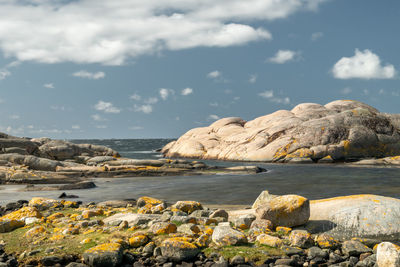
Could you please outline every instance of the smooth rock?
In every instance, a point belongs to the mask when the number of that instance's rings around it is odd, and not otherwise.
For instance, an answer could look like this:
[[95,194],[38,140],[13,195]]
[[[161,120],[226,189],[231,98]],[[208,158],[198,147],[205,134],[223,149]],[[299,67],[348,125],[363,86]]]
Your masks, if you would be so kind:
[[161,250],[162,256],[167,257],[172,260],[177,262],[190,260],[197,256],[197,255],[200,251],[201,250],[194,245],[182,239],[176,238],[170,238],[163,241],[160,246]]
[[87,250],[83,253],[84,262],[90,266],[95,267],[113,267],[117,266],[121,263],[122,259],[122,249],[120,244],[114,243],[108,243],[100,245]]
[[212,235],[212,239],[216,244],[224,246],[229,245],[236,245],[243,244],[247,243],[247,239],[245,235],[239,231],[235,230],[229,226],[216,226],[214,230]]
[[376,260],[378,267],[396,267],[400,266],[400,247],[392,243],[388,242],[383,242],[378,245],[377,249]]
[[372,252],[372,250],[360,242],[351,240],[352,241],[347,241],[343,242],[342,247],[342,253],[348,256],[358,256],[363,253],[370,252]]

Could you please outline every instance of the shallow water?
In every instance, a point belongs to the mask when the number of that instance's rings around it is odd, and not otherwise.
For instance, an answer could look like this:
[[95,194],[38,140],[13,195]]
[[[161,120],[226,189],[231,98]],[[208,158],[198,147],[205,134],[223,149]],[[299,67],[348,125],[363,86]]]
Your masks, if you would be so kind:
[[[262,190],[268,190],[273,194],[298,194],[311,199],[315,199],[354,194],[375,194],[400,198],[400,169],[394,168],[362,168],[348,167],[341,165],[306,165],[256,164],[267,169],[269,172],[252,175],[228,175],[149,177],[121,178],[96,178],[92,180],[98,185],[96,189],[66,191],[70,194],[78,195],[83,202],[96,201],[96,202],[113,199],[137,198],[143,195],[147,195],[173,202],[179,200],[195,200],[208,204],[227,204],[250,205]],[[56,198],[62,193],[58,191],[36,192],[17,192],[25,186],[2,186],[3,190],[0,190],[0,205],[20,199],[29,199],[33,196]],[[235,165],[239,163],[222,162],[223,165]],[[212,161],[211,163],[220,163]]]

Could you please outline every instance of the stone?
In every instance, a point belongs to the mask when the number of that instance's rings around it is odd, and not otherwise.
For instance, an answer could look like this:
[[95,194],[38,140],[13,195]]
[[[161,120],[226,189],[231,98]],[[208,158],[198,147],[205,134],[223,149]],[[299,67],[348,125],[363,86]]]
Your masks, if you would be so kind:
[[33,197],[29,202],[29,206],[37,208],[37,209],[42,211],[50,208],[61,207],[63,206],[60,200],[51,199],[47,198],[39,197]]
[[149,231],[153,233],[154,234],[158,235],[174,233],[177,231],[177,228],[175,224],[166,222],[157,222],[159,223],[155,223],[150,227]]
[[312,238],[311,239],[311,234],[306,231],[307,230],[293,230],[290,234],[289,236],[289,240],[291,244],[291,246],[303,248],[308,248],[312,246],[314,242]]
[[245,258],[243,256],[239,255],[235,255],[231,260],[231,264],[234,265],[244,264],[245,262]]
[[308,259],[312,259],[317,258],[327,259],[329,256],[328,252],[321,249],[321,248],[313,246],[314,247],[310,247],[307,251],[307,255]]
[[342,253],[348,256],[358,256],[363,253],[370,252],[372,252],[372,250],[360,242],[351,240],[352,241],[347,241],[343,242],[342,247]]
[[215,211],[211,213],[209,217],[212,218],[221,217],[226,219],[227,221],[229,216],[228,214],[225,210],[221,209],[219,209],[215,210]]
[[311,201],[310,206],[310,220],[305,227],[312,234],[324,233],[328,234],[334,238],[340,240],[348,240],[354,237],[369,238],[380,240],[398,240],[400,237],[400,225],[398,222],[400,219],[400,199],[374,195],[352,195]]
[[240,217],[233,220],[233,223],[236,228],[239,228],[243,230],[248,229],[249,229],[252,223],[256,218],[256,216],[251,214],[247,214],[249,215],[240,216]]
[[186,223],[188,224],[183,224],[179,226],[178,225],[177,232],[179,233],[183,233],[189,235],[194,235],[199,233],[200,232],[200,228],[195,224],[191,223]]
[[83,181],[79,182],[70,184],[62,185],[58,187],[58,190],[73,190],[88,189],[95,188],[96,186],[94,182],[90,181]]
[[3,219],[16,220],[25,221],[26,218],[30,218],[34,217],[37,218],[41,218],[43,217],[39,210],[37,208],[33,207],[23,207],[23,208],[7,214],[1,217],[0,216],[0,221],[5,220]]
[[170,208],[175,209],[188,213],[189,214],[190,214],[196,210],[202,210],[203,208],[201,204],[201,203],[194,201],[178,201]]
[[108,217],[104,219],[103,220],[104,223],[110,225],[114,224],[117,222],[127,221],[129,225],[130,226],[134,226],[146,224],[151,221],[153,220],[157,220],[161,218],[161,215],[155,214],[143,214],[131,213],[127,212],[129,213],[118,213]]
[[316,236],[314,240],[318,245],[321,248],[327,248],[331,249],[335,248],[339,246],[339,241],[336,240],[331,236],[327,234],[323,233]]
[[60,257],[56,256],[47,256],[43,257],[40,261],[43,266],[53,266],[57,264],[59,264],[64,260]]
[[310,215],[310,204],[309,200],[301,196],[295,195],[285,195],[276,197],[269,201],[267,205],[260,207],[256,209],[256,215],[258,219],[266,219],[271,221],[274,226],[281,226],[290,227],[297,226],[305,224],[308,220]]
[[89,165],[95,165],[100,164],[105,162],[117,160],[115,157],[109,156],[95,156],[97,157],[93,157],[88,160],[87,160],[86,164]]
[[120,244],[116,243],[108,243],[99,245],[90,249],[86,250],[83,255],[84,262],[90,266],[97,267],[114,267],[119,265],[122,261],[122,248]]
[[250,228],[251,229],[255,228],[260,229],[264,231],[268,230],[272,230],[273,229],[273,225],[271,221],[270,220],[262,219],[256,219],[251,223]]
[[229,245],[235,245],[246,244],[247,240],[246,236],[242,233],[236,230],[235,230],[229,226],[216,226],[213,232],[212,237],[212,241],[218,245],[224,246]]
[[149,240],[149,239],[146,235],[142,234],[136,234],[130,238],[129,239],[129,244],[130,246],[135,248],[143,246],[147,244]]
[[400,247],[392,243],[388,242],[383,242],[378,245],[377,249],[376,260],[378,267],[396,267],[400,266]]
[[256,239],[259,244],[263,245],[267,245],[271,247],[275,247],[277,248],[281,247],[284,243],[283,240],[278,237],[273,236],[266,234],[262,234],[258,236],[257,239]]
[[178,262],[183,261],[187,261],[192,259],[195,258],[200,251],[200,249],[198,248],[193,244],[189,242],[183,238],[168,238],[162,242],[160,246],[161,250],[162,256],[167,257],[172,260]]
[[0,233],[5,233],[10,232],[18,228],[25,226],[25,225],[24,221],[11,219],[1,219],[0,222]]
[[270,191],[264,190],[266,191],[262,191],[253,204],[252,207],[254,209],[265,206],[266,205],[274,198],[278,196],[277,195],[273,195],[268,192]]
[[223,118],[206,127],[191,129],[175,141],[170,142],[160,151],[167,157],[173,158],[179,157],[242,161],[285,162],[302,161],[311,163],[329,156],[334,160],[348,160],[366,158],[379,158],[400,155],[400,127],[397,114],[380,113],[377,109],[358,101],[350,100],[337,100],[324,105],[309,103],[299,104],[291,110],[280,110],[247,122],[238,117]]

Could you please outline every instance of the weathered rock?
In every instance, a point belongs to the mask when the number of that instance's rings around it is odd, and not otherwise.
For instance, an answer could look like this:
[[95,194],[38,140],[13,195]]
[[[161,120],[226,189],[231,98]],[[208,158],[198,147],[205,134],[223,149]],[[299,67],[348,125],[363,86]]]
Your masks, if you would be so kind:
[[190,260],[197,256],[197,254],[201,251],[195,245],[189,242],[184,238],[171,238],[164,240],[161,244],[161,250],[162,256],[167,257],[172,260],[175,261],[179,262],[181,261]]
[[227,220],[228,220],[229,215],[225,210],[221,209],[219,209],[215,210],[215,211],[211,213],[209,217],[212,218],[221,217]]
[[11,220],[16,220],[25,221],[25,219],[34,217],[37,218],[42,218],[42,215],[37,208],[33,207],[23,207],[23,208],[0,217],[0,220],[8,219]]
[[24,221],[12,219],[0,219],[0,233],[5,233],[10,232],[18,228],[25,226],[25,225]]
[[39,197],[33,197],[29,202],[29,206],[37,208],[39,210],[44,210],[55,207],[61,207],[63,206],[60,200],[51,199],[47,198]]
[[305,161],[312,162],[329,156],[334,160],[341,160],[400,155],[400,139],[398,118],[393,114],[380,113],[374,108],[358,101],[340,100],[323,105],[308,103],[299,104],[290,111],[280,110],[268,115],[246,122],[239,118],[227,118],[221,119],[206,127],[193,129],[182,135],[179,139],[168,144],[161,150],[167,157],[186,157],[210,159],[254,161],[277,161],[282,162]]
[[126,213],[118,213],[116,214],[111,216],[104,219],[103,218],[103,223],[111,225],[117,222],[127,221],[130,227],[131,226],[145,224],[152,220],[156,220],[162,217],[161,216],[161,215],[150,214],[146,214]]
[[266,234],[262,234],[258,236],[257,239],[258,242],[263,245],[267,245],[273,247],[277,247],[277,248],[282,246],[283,244],[283,240],[278,237],[273,236]]
[[155,223],[150,227],[149,231],[157,235],[175,233],[177,230],[177,228],[175,224],[166,222],[157,222],[159,223]]
[[49,171],[56,171],[57,167],[61,165],[61,163],[57,161],[48,159],[46,158],[42,158],[30,155],[22,155],[13,153],[11,154],[1,154],[0,156],[0,160],[5,160],[9,162],[21,165],[25,165],[34,170]]
[[256,218],[256,216],[251,214],[250,214],[239,217],[233,220],[233,223],[236,228],[239,228],[243,230],[248,229],[249,229],[252,223]]
[[251,230],[252,228],[256,228],[264,230],[264,231],[268,229],[268,230],[272,230],[273,229],[273,225],[271,221],[263,219],[257,219],[253,221],[250,226]]
[[91,158],[88,160],[87,160],[86,164],[89,165],[95,165],[100,164],[106,162],[117,160],[115,157],[109,156],[98,156]]
[[122,259],[122,249],[120,244],[116,243],[108,243],[100,245],[87,250],[83,253],[84,262],[90,266],[95,267],[113,267],[117,266],[121,263]]
[[247,239],[245,235],[242,233],[238,231],[233,229],[229,226],[216,226],[214,230],[212,235],[212,239],[215,244],[223,246],[230,245],[236,245],[243,244],[247,243]]
[[58,187],[58,190],[71,190],[88,189],[95,188],[96,186],[94,182],[90,181],[81,181],[83,182],[79,182],[71,184],[62,185]]
[[310,211],[309,200],[301,196],[295,195],[285,195],[283,196],[279,196],[272,199],[267,204],[256,209],[257,218],[270,220],[274,226],[284,226],[289,227],[301,225],[305,224],[308,220],[310,215]]
[[194,201],[178,201],[170,208],[175,209],[188,213],[189,214],[196,210],[202,210],[203,208],[201,204],[201,203]]
[[388,197],[373,195],[353,195],[347,196],[311,201],[310,207],[311,211],[310,220],[305,227],[311,233],[326,233],[339,240],[347,240],[353,237],[372,238],[380,240],[397,240],[400,236],[400,224],[397,223],[400,219],[400,200]]
[[271,200],[276,197],[278,196],[276,195],[269,194],[269,191],[265,190],[266,191],[262,191],[253,204],[252,207],[254,209],[268,205]]
[[392,243],[388,242],[383,242],[378,245],[377,250],[376,259],[377,257],[377,263],[378,267],[396,267],[400,266],[400,247]]
[[304,230],[294,230],[290,233],[289,238],[289,240],[291,244],[291,246],[295,247],[306,248],[313,246],[313,242],[314,243],[311,237],[311,234]]
[[360,242],[351,240],[352,241],[347,241],[343,242],[342,247],[342,253],[348,256],[358,256],[363,253],[370,252],[372,252],[372,250]]
[[129,205],[135,205],[136,203],[136,201],[132,199],[133,200],[110,200],[101,202],[96,205],[99,207],[105,207],[120,208],[124,208],[128,206]]

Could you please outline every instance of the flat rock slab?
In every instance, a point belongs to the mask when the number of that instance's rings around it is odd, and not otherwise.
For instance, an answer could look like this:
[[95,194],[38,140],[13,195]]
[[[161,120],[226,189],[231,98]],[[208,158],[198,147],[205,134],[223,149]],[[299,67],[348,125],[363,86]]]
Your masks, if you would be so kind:
[[126,213],[119,213],[114,215],[113,215],[103,220],[105,224],[111,224],[122,221],[127,221],[129,225],[139,220],[140,219],[147,219],[152,220],[161,218],[161,215],[157,214],[146,214]]
[[400,237],[400,204],[400,199],[374,195],[352,195],[350,196],[338,197],[312,201],[310,203],[310,220],[305,227],[310,233],[320,233],[324,232],[340,240],[348,240],[353,237],[374,238],[380,240],[394,240]]

